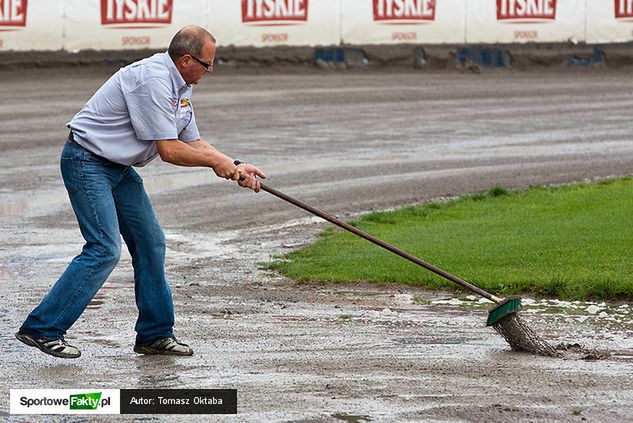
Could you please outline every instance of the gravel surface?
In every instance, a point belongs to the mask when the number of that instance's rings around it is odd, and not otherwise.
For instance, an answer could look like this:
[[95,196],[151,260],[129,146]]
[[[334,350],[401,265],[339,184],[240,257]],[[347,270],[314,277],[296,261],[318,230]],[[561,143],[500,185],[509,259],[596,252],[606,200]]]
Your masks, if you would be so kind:
[[[16,70],[0,72],[0,89],[6,96],[0,107],[0,177],[0,318],[5,351],[0,360],[0,419],[9,412],[9,388],[238,388],[238,416],[218,416],[219,421],[363,422],[368,421],[584,421],[617,422],[633,420],[633,311],[626,303],[570,303],[527,297],[522,317],[551,344],[576,344],[610,353],[593,355],[569,354],[560,359],[514,353],[493,330],[484,326],[487,304],[463,292],[430,292],[419,288],[391,285],[298,283],[261,270],[260,263],[313,240],[326,224],[265,193],[254,194],[215,177],[212,171],[171,166],[157,160],[140,170],[168,239],[168,272],[176,306],[176,334],[197,352],[192,358],[142,357],[133,353],[135,311],[131,263],[128,254],[66,338],[83,350],[82,358],[72,361],[55,359],[18,343],[12,335],[81,247],[82,241],[61,181],[58,160],[68,121],[115,69],[103,67]],[[386,71],[217,73],[196,87],[193,98],[201,134],[230,156],[259,165],[268,175],[268,184],[345,220],[360,213],[486,190],[497,184],[513,189],[538,184],[555,184],[633,174],[632,124],[626,111],[633,108],[630,75],[626,70],[551,69],[531,72],[487,71],[477,75],[448,70],[440,72]],[[179,416],[136,416],[146,421],[179,420]]]

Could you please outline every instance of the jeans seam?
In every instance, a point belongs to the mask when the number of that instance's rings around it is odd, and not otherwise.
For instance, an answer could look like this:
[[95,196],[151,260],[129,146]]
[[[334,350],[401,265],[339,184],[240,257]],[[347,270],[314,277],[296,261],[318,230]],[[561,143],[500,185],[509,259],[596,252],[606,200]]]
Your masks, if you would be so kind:
[[[74,304],[74,300],[78,297],[81,290],[92,276],[96,270],[95,266],[92,266],[91,270],[87,277],[85,277],[82,283],[75,290],[72,297],[64,309],[59,315],[53,324],[55,327],[59,321],[64,317],[67,311],[71,306],[71,304]],[[98,235],[103,238],[103,231],[98,214],[94,213],[95,210],[94,203],[90,190],[86,190],[86,195],[90,208],[91,213],[93,213],[98,229]],[[82,183],[85,189],[85,182],[82,163],[79,161],[80,174],[82,179]]]
[[[133,234],[134,236],[134,240],[137,245],[137,249],[139,245],[139,237],[136,231],[130,223],[124,213],[122,213],[121,218],[122,216],[122,220],[124,220],[129,229]],[[127,175],[119,181],[117,185],[119,185],[124,181],[131,176],[132,176],[131,172],[128,172],[128,175]]]
[[[70,157],[61,157],[60,165],[64,163],[64,161],[69,161],[71,165],[71,173],[72,181],[71,179],[72,184],[70,184],[72,189],[68,189],[67,185],[66,188],[70,198],[71,197],[74,196],[78,191],[77,177],[76,166],[76,162],[74,158]],[[63,178],[65,185],[65,178]]]
[[[128,227],[134,238],[134,240],[137,245],[137,249],[141,247],[140,239],[138,233],[130,223],[126,215],[123,212],[120,217]],[[139,175],[134,175],[131,171],[126,176],[119,181],[119,184],[129,178],[134,179],[136,183],[140,182],[142,186],[142,180]],[[137,250],[137,254],[142,257],[142,255]],[[163,337],[160,334],[156,339]],[[150,343],[154,341],[153,338],[150,342]],[[163,282],[167,283],[166,280]],[[139,288],[139,292],[141,291]],[[137,180],[140,179],[140,181]],[[136,272],[136,267],[135,270]],[[140,308],[139,311],[140,313]]]

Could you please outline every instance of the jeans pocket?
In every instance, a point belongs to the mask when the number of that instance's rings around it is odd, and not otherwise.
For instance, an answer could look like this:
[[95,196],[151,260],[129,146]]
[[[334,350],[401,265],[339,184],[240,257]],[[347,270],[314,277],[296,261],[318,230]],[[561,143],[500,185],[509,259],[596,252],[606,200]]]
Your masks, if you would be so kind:
[[75,171],[75,161],[71,158],[62,157],[60,162],[60,166],[64,184],[70,196],[74,195],[78,191],[77,178]]

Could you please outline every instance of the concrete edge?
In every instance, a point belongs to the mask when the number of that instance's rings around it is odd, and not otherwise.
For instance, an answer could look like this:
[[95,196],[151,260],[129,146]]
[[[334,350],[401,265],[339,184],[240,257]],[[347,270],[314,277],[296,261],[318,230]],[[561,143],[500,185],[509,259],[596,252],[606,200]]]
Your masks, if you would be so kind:
[[[618,44],[577,44],[563,43],[541,44],[439,45],[407,44],[391,45],[350,45],[306,47],[282,46],[264,48],[225,46],[218,47],[216,61],[218,70],[269,68],[273,67],[331,69],[361,68],[366,69],[414,68],[419,69],[455,69],[476,70],[489,67],[504,67],[520,70],[572,66],[596,66],[614,68],[633,65],[633,42]],[[102,66],[121,67],[162,50],[145,50],[86,50],[77,52],[57,51],[0,52],[0,70],[88,66]],[[323,57],[333,56],[333,60],[318,59],[319,51]],[[493,56],[497,57],[491,65],[488,60]],[[602,60],[595,61],[598,51]]]

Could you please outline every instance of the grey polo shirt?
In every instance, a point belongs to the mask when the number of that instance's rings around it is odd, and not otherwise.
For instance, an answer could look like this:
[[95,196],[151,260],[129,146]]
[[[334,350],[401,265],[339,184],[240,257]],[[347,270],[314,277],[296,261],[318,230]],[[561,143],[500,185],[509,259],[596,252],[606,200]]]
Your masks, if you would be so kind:
[[67,125],[73,131],[76,142],[93,153],[119,164],[143,166],[157,156],[158,152],[154,140],[178,139],[187,143],[200,138],[191,101],[192,87],[185,82],[167,52],[157,54],[129,65],[116,72],[92,97]]

